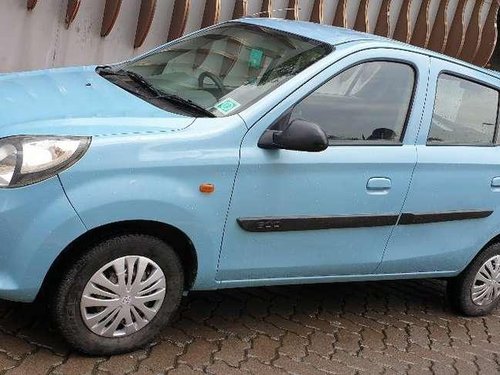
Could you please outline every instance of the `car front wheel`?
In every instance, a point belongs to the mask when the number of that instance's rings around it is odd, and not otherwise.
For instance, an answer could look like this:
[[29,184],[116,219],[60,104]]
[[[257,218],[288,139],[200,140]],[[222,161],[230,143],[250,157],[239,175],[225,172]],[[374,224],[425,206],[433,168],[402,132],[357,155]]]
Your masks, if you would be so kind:
[[105,241],[90,249],[76,262],[69,267],[55,294],[53,306],[54,318],[65,339],[78,350],[93,355],[108,355],[126,352],[142,347],[154,339],[161,329],[169,322],[180,303],[183,289],[183,270],[175,251],[164,242],[154,237],[146,235],[122,235]]
[[461,313],[468,316],[479,316],[489,314],[498,306],[500,299],[500,243],[496,243],[491,245],[481,252],[459,276],[452,280],[448,281],[448,294],[450,301],[455,308]]

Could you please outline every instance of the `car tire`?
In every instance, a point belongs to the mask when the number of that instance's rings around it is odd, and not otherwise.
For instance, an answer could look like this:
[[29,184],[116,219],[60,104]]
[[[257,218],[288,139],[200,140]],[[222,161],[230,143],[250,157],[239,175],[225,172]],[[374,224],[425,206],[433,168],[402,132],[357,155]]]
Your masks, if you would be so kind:
[[468,316],[480,316],[489,314],[498,306],[500,299],[500,243],[495,243],[483,250],[467,267],[460,275],[448,281],[447,288],[448,299],[454,309],[461,314]]
[[52,312],[57,326],[68,343],[85,354],[104,356],[127,352],[143,347],[154,339],[163,327],[171,320],[181,301],[184,283],[183,269],[174,249],[158,238],[148,235],[133,234],[118,236],[104,241],[91,248],[68,268],[55,292],[52,307]]

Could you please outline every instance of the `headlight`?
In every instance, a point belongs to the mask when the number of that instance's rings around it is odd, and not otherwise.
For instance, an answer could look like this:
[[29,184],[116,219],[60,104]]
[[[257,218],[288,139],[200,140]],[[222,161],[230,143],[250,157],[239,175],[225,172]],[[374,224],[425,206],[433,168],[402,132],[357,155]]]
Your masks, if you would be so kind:
[[68,137],[46,136],[15,136],[0,139],[0,188],[11,188],[24,186],[45,180],[57,174],[72,165],[82,157],[88,148],[90,141],[90,137]]

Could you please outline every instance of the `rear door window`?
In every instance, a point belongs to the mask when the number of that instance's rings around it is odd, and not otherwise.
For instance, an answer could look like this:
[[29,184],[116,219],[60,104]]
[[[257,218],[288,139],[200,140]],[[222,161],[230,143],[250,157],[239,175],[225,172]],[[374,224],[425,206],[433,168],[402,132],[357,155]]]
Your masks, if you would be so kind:
[[428,145],[492,145],[495,141],[496,127],[498,120],[499,98],[499,92],[493,88],[468,80],[448,74],[441,74],[438,79],[437,89],[431,126],[427,141]]

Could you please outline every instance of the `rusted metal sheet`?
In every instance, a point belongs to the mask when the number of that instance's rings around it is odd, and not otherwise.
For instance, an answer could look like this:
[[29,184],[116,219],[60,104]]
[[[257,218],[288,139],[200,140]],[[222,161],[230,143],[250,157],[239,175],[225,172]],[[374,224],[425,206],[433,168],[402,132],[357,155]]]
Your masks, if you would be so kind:
[[286,14],[286,19],[295,20],[299,20],[299,7],[298,0],[289,0]]
[[391,0],[383,0],[379,11],[375,28],[374,34],[386,37],[388,37],[390,32],[390,12]]
[[347,0],[339,0],[337,6],[335,14],[332,25],[342,27],[347,27]]
[[430,29],[429,12],[430,4],[431,0],[422,0],[417,18],[410,42],[411,44],[422,47],[426,47],[428,43],[430,34]]
[[323,21],[323,7],[324,5],[323,0],[315,0],[314,3],[312,11],[310,16],[310,20],[311,22],[322,23]]
[[480,66],[484,66],[488,63],[492,56],[495,50],[495,46],[497,42],[498,36],[498,27],[496,22],[498,13],[500,6],[500,0],[493,0],[488,13],[484,26],[482,30],[481,41],[478,51],[473,61],[473,63]]
[[178,38],[183,35],[186,25],[190,7],[190,0],[175,0],[169,31],[167,40],[170,41]]
[[261,8],[261,11],[260,16],[265,17],[271,17],[272,15],[272,0],[263,0]]
[[359,31],[366,32],[369,30],[368,8],[369,3],[368,0],[361,0],[358,8],[355,22],[354,27],[354,29]]
[[81,1],[82,0],[68,0],[66,14],[65,18],[65,22],[66,28],[70,28],[69,27],[76,17],[77,14],[80,7]]
[[27,0],[27,8],[28,10],[32,10],[36,7],[38,0]]
[[448,10],[449,0],[441,0],[436,15],[435,19],[430,36],[427,48],[437,52],[443,52],[445,47],[447,32],[448,23],[447,20],[447,14]]
[[207,27],[213,25],[219,21],[221,5],[221,0],[206,0],[203,16],[201,26],[202,28]]
[[154,16],[156,8],[156,0],[142,0],[139,14],[138,19],[137,26],[134,43],[134,48],[138,48],[142,46],[150,30]]
[[398,18],[393,36],[393,40],[394,39],[404,42],[409,42],[411,37],[410,22],[410,12],[411,0],[404,0],[402,5],[400,11]]
[[472,62],[478,50],[481,38],[480,11],[484,3],[484,0],[476,0],[470,20],[466,31],[465,36],[463,47],[459,57],[463,60],[470,62]]
[[237,19],[243,17],[247,15],[248,5],[248,1],[246,0],[236,0],[235,2],[235,6],[234,6],[232,18]]
[[112,30],[118,17],[121,8],[122,0],[106,0],[101,28],[101,34],[100,32],[101,37],[107,36]]
[[444,53],[450,56],[455,57],[459,56],[463,46],[465,33],[464,15],[466,6],[468,0],[458,0],[458,3],[453,19],[448,35],[445,49]]

